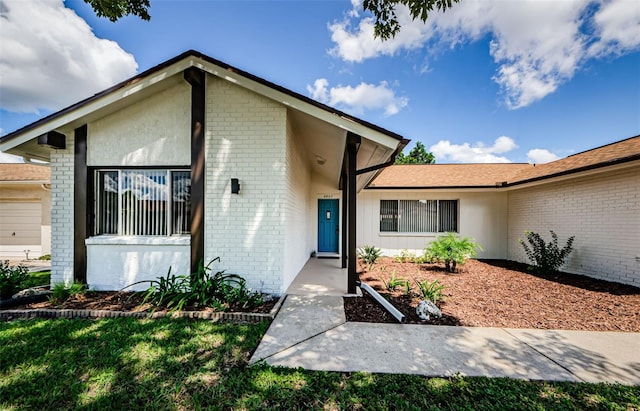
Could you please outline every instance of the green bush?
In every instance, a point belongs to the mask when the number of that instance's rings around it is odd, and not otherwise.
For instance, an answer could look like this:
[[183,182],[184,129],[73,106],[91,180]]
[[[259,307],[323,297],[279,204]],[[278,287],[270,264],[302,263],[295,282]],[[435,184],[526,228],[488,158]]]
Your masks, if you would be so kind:
[[41,256],[37,259],[39,260],[44,261],[49,261],[51,260],[51,256],[50,254],[46,254]]
[[419,293],[423,300],[431,300],[434,304],[439,301],[443,300],[443,296],[442,292],[446,287],[445,285],[440,283],[438,278],[431,282],[425,279],[421,281],[414,280],[416,283]]
[[21,265],[17,266],[10,266],[8,260],[0,261],[0,299],[6,299],[11,298],[12,295],[24,288],[29,276],[28,269],[27,267]]
[[368,265],[368,270],[370,271],[376,261],[381,255],[381,250],[373,246],[365,245],[365,246],[357,250],[357,255],[361,258],[364,263]]
[[212,273],[210,266],[213,262],[220,261],[219,256],[204,266],[201,262],[198,271],[189,275],[171,275],[171,267],[165,277],[159,277],[155,280],[141,281],[128,286],[144,283],[149,283],[149,288],[144,293],[144,302],[148,302],[157,307],[165,307],[171,310],[181,310],[187,306],[213,307],[220,311],[224,311],[231,307],[253,308],[263,303],[262,295],[257,292],[253,292],[246,287],[246,280],[239,275],[225,273],[224,270]]
[[444,262],[447,272],[455,272],[458,264],[462,265],[468,259],[477,256],[477,249],[482,250],[481,246],[468,237],[460,237],[454,233],[447,233],[446,235],[440,236],[425,249],[425,258],[430,257],[433,261]]
[[521,239],[518,240],[523,247],[529,259],[534,266],[535,270],[541,273],[551,273],[555,272],[561,267],[572,250],[572,246],[575,236],[569,237],[565,246],[561,250],[559,247],[557,234],[551,230],[552,241],[546,243],[542,237],[537,233],[529,231],[524,231],[530,247]]

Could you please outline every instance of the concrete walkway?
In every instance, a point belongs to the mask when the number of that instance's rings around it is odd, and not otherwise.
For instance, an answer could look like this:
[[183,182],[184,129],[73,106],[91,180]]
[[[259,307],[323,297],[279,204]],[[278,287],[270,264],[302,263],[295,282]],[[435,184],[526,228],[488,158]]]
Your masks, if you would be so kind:
[[450,376],[458,373],[465,376],[505,377],[530,380],[605,382],[640,385],[640,333],[486,328],[388,324],[345,322],[342,296],[310,295],[288,295],[281,309],[252,357],[251,362],[265,360],[269,365],[328,371],[415,374],[430,376]]

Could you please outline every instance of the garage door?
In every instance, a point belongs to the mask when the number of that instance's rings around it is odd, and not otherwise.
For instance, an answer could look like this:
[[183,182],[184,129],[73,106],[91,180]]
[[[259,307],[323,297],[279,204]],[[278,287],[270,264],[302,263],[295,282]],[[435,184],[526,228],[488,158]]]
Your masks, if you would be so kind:
[[33,256],[40,253],[41,237],[41,204],[38,202],[0,202],[0,257],[7,257],[13,256],[20,257],[25,257],[24,250],[30,249]]

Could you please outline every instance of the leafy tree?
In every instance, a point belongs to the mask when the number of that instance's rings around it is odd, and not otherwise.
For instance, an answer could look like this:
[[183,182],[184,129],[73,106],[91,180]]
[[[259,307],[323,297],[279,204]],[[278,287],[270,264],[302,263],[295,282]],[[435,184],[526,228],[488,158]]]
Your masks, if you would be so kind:
[[455,4],[461,0],[364,0],[363,7],[365,11],[369,11],[375,16],[374,36],[386,40],[394,37],[399,31],[401,27],[398,21],[395,9],[399,5],[404,5],[408,7],[413,19],[418,18],[424,22],[427,20],[429,13],[435,10],[443,12],[452,7],[454,2]]
[[431,152],[427,152],[423,143],[418,141],[413,149],[406,155],[400,153],[396,158],[395,164],[435,164],[435,157]]
[[150,21],[150,15],[147,13],[150,6],[149,0],[83,0],[91,6],[98,17],[105,17],[114,22],[123,17],[129,15],[137,16],[146,21]]
[[[461,0],[364,0],[363,9],[372,13],[375,19],[374,36],[386,40],[395,37],[401,27],[398,21],[395,9],[399,5],[407,6],[414,21],[417,17],[425,23],[429,14],[435,10],[443,12]],[[92,7],[97,16],[105,17],[114,22],[127,15],[137,16],[146,21],[151,20],[148,11],[150,4],[150,0],[83,0]]]

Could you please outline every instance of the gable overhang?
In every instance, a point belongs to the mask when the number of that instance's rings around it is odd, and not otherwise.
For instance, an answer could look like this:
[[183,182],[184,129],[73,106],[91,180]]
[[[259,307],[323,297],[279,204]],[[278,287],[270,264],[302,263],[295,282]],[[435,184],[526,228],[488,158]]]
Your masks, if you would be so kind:
[[[1,138],[0,139],[0,151],[42,161],[49,161],[50,153],[57,147],[42,143],[44,134],[55,132],[69,136],[78,127],[122,109],[183,81],[183,72],[190,67],[196,67],[214,76],[277,102],[286,107],[294,118],[302,119],[300,123],[303,128],[307,119],[319,121],[326,124],[332,138],[326,138],[325,145],[331,149],[326,155],[312,153],[312,157],[341,159],[345,149],[347,133],[353,133],[363,138],[362,150],[358,158],[358,168],[367,168],[387,162],[400,146],[406,145],[407,140],[396,134],[332,108],[321,103],[194,51],[188,51],[115,86],[48,116]],[[325,176],[336,182],[339,181],[340,165],[324,168],[334,170]],[[359,188],[364,187],[376,173],[359,176]],[[312,135],[307,137],[306,144],[316,137]],[[315,164],[314,158],[310,158],[309,163]]]

